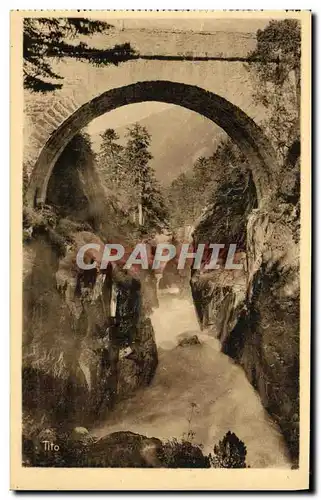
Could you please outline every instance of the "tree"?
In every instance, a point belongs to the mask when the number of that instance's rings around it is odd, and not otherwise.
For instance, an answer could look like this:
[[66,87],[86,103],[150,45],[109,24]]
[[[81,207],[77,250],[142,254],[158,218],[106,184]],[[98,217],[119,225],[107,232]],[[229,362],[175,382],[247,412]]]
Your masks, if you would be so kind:
[[144,224],[147,232],[153,229],[160,230],[168,226],[168,221],[169,215],[168,208],[165,202],[161,187],[158,182],[152,169],[149,172],[148,180],[144,184],[142,200],[142,204],[144,216]]
[[124,152],[124,157],[126,165],[128,178],[130,180],[132,187],[130,195],[135,206],[134,213],[134,219],[137,220],[139,226],[158,229],[166,225],[167,209],[153,170],[149,163],[152,158],[149,148],[151,141],[151,137],[146,128],[137,123],[128,128],[127,136],[128,140]]
[[111,198],[122,211],[133,216],[133,222],[139,226],[142,232],[149,232],[154,229],[159,230],[167,225],[168,212],[161,189],[150,163],[152,156],[149,150],[151,138],[146,128],[137,123],[127,129],[127,142],[125,146],[119,145],[119,137],[114,129],[107,129],[101,135],[102,141],[97,159],[99,169],[109,189]]
[[219,441],[219,444],[214,446],[214,454],[209,456],[210,463],[212,467],[217,468],[247,468],[246,461],[247,450],[243,441],[242,441],[232,432],[228,431],[224,436],[223,440]]
[[279,21],[275,20],[271,21],[264,30],[258,30],[256,35],[257,45],[254,51],[249,54],[249,68],[255,90],[254,95],[255,100],[266,108],[267,118],[262,124],[267,134],[275,147],[280,159],[283,161],[287,155],[288,149],[299,136],[300,130],[300,81],[301,37],[299,22],[293,18]]
[[194,174],[185,172],[180,174],[177,178],[173,180],[167,191],[168,204],[171,210],[171,217],[170,221],[173,229],[176,230],[186,225],[193,224],[200,214],[201,204],[200,199],[204,200],[204,191],[201,199],[199,189],[196,189]]
[[124,177],[124,162],[123,155],[124,147],[117,143],[119,137],[115,130],[108,128],[100,136],[102,140],[99,153],[97,158],[100,170],[105,180],[112,183],[116,187],[120,186]]
[[[137,122],[133,127],[129,128],[127,133],[128,141],[126,147],[125,153],[128,169],[128,173],[133,181],[134,193],[134,197],[136,202],[138,214],[138,223],[141,227],[143,223],[143,190],[148,179],[148,164],[152,157],[148,149],[149,147],[151,138],[146,128],[141,126]],[[135,214],[133,218],[137,218]]]
[[133,185],[131,181],[126,162],[124,153],[125,147],[118,143],[119,137],[115,130],[108,128],[100,136],[102,140],[99,152],[97,156],[97,165],[102,177],[105,182],[108,193],[108,198],[118,211],[121,211],[125,217],[131,212],[133,203]]
[[35,92],[47,92],[62,88],[60,81],[64,78],[55,72],[52,67],[53,58],[57,60],[67,57],[82,61],[86,61],[97,66],[112,64],[117,65],[132,58],[135,52],[128,42],[108,49],[93,48],[78,38],[85,36],[89,36],[99,33],[106,33],[113,26],[105,22],[83,18],[37,18],[25,17],[23,25],[23,79],[25,88]]
[[249,55],[250,59],[260,61],[260,62],[253,65],[261,80],[267,82],[271,82],[276,85],[282,87],[293,71],[295,75],[297,97],[299,102],[300,92],[300,70],[301,48],[301,40],[300,25],[298,21],[294,19],[287,19],[279,21],[273,19],[264,30],[258,30],[256,35],[257,43],[256,49]]
[[[228,193],[234,182],[240,188],[241,184],[246,191],[248,175],[248,166],[244,156],[236,145],[229,139],[221,142],[214,153],[207,158],[203,157],[199,158],[195,163],[191,172],[182,173],[174,180],[168,190],[168,198],[171,209],[171,223],[174,228],[181,227],[187,225],[194,224],[201,214],[204,208],[208,205],[217,205],[218,201],[216,198],[222,199],[223,193],[219,186],[224,185]],[[229,206],[229,200],[224,197],[225,209]],[[225,217],[222,211],[218,222],[223,223],[220,217]]]

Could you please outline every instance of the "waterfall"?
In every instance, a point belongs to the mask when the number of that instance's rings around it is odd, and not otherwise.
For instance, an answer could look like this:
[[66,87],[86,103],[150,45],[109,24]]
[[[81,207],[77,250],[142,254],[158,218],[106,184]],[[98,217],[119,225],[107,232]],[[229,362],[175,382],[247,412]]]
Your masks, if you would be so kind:
[[[205,453],[212,451],[214,446],[229,430],[235,433],[247,446],[247,463],[252,467],[291,467],[290,461],[280,432],[271,421],[263,408],[258,395],[247,379],[243,369],[220,351],[220,342],[208,333],[200,332],[192,301],[188,298],[181,299],[169,294],[159,297],[159,308],[154,311],[151,317],[159,350],[159,363],[156,374],[149,387],[140,390],[130,399],[120,402],[102,425],[93,431],[98,436],[117,431],[126,430],[165,440],[186,437],[189,432],[193,432],[195,444],[202,444]],[[201,344],[182,347],[177,346],[179,338],[192,334],[198,336]],[[190,419],[192,407],[194,415]]]

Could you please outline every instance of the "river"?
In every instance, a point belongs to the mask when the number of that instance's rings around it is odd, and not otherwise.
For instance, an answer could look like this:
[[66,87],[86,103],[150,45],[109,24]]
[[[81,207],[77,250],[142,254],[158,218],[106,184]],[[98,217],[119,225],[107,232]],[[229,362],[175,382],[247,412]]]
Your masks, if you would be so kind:
[[[159,351],[159,364],[154,378],[150,386],[139,391],[132,398],[119,403],[106,422],[93,432],[98,436],[121,430],[126,430],[165,440],[175,437],[179,439],[192,431],[194,444],[203,444],[205,454],[212,451],[213,447],[229,430],[235,433],[247,446],[247,464],[255,468],[270,467],[292,467],[280,432],[269,418],[262,406],[259,397],[247,379],[243,370],[228,357],[220,352],[219,342],[214,338],[200,331],[191,298],[179,299],[176,295],[164,294],[159,297],[160,307],[153,312],[152,319]],[[197,334],[201,344],[177,347],[177,337],[187,332]]]

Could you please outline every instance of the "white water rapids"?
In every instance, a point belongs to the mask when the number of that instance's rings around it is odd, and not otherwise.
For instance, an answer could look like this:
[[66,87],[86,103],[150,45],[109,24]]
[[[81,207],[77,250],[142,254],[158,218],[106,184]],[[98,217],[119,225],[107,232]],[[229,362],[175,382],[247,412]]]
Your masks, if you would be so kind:
[[[130,399],[120,402],[104,424],[94,432],[98,436],[117,431],[126,430],[165,440],[175,437],[180,439],[190,431],[195,433],[193,440],[195,444],[203,444],[205,453],[210,452],[227,431],[233,432],[247,445],[247,464],[253,467],[291,467],[283,439],[263,408],[258,395],[247,379],[244,371],[227,356],[221,353],[219,342],[212,337],[200,332],[192,302],[187,299],[180,299],[172,295],[167,294],[160,297],[160,307],[151,315],[159,352],[159,362],[155,376],[150,386],[139,391]],[[202,344],[177,347],[177,336],[187,331],[197,334]]]

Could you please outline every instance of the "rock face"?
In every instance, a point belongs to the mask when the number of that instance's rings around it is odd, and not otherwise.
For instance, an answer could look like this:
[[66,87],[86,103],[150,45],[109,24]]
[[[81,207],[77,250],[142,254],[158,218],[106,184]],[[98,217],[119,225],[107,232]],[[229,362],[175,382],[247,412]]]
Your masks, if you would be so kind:
[[[300,224],[298,196],[293,196],[296,204],[287,202],[281,197],[262,209],[255,208],[244,215],[246,240],[246,264],[243,270],[220,270],[194,272],[191,281],[192,292],[201,327],[209,329],[222,342],[222,350],[242,365],[249,379],[258,392],[264,405],[281,429],[287,442],[293,461],[297,462],[299,451],[299,275],[299,238]],[[215,235],[215,211],[211,210],[205,221],[208,227],[212,227],[214,241],[220,241]],[[200,238],[201,231],[196,227],[195,234],[196,241],[204,243]]]
[[[204,456],[200,447],[189,442],[175,440],[163,443],[160,439],[146,436],[128,431],[115,432],[98,439],[88,433],[74,439],[73,434],[57,434],[50,429],[46,429],[32,439],[23,439],[23,458],[25,466],[52,467],[92,467],[117,468],[121,467],[152,468],[210,468],[209,458]],[[59,446],[58,452],[47,453],[44,449],[43,441],[53,439]]]
[[[142,435],[126,431],[113,433],[98,439],[88,433],[74,439],[74,431],[70,434],[66,433],[60,434],[49,429],[47,429],[39,434],[28,439],[24,436],[23,443],[23,458],[25,466],[54,467],[164,467],[160,459],[163,446],[162,442],[156,438],[149,438]],[[60,449],[56,452],[49,453],[44,448],[44,441],[50,441],[53,439]]]
[[[200,270],[193,270],[191,278],[191,289],[201,329],[210,328],[215,336],[224,342],[227,337],[245,311],[245,306],[248,277],[246,260],[247,230],[247,219],[257,205],[256,191],[253,182],[252,176],[241,171],[234,174],[233,178],[226,179],[216,193],[214,202],[208,206],[196,225],[193,236],[195,245],[201,243],[226,245],[219,252],[216,269],[205,271],[203,264]],[[236,245],[236,251],[234,257],[234,262],[241,265],[241,269],[226,269],[225,265],[229,247],[232,243]]]
[[[84,181],[82,168],[69,168],[67,179],[72,188],[68,196],[68,188],[65,184],[64,168],[58,168],[49,184],[50,201],[54,206],[45,206],[35,210],[25,208],[24,221],[23,344],[23,409],[27,418],[48,428],[86,426],[105,414],[117,400],[128,396],[139,387],[150,382],[157,367],[157,350],[152,326],[148,317],[155,301],[151,300],[153,284],[156,292],[156,280],[142,274],[122,271],[115,266],[102,271],[78,269],[75,257],[80,247],[87,243],[97,243],[100,247],[99,251],[88,251],[85,258],[96,262],[99,269],[104,245],[102,240],[111,228],[103,206],[98,206],[102,198],[102,189],[97,187],[97,175],[92,164],[88,170]],[[97,188],[96,204],[92,202],[96,186]],[[112,310],[113,301],[116,305],[116,310]],[[84,141],[80,141],[81,150]],[[62,157],[62,166],[66,163]]]
[[241,337],[243,346],[235,357],[240,361],[253,385],[257,388],[263,403],[280,427],[284,434],[294,461],[298,459],[299,447],[299,361],[300,345],[299,328],[300,322],[299,215],[295,206],[284,203],[268,213],[254,213],[249,221],[248,236],[249,255],[254,256],[249,263],[249,294],[247,308],[247,314],[231,333],[231,339],[223,346],[226,352],[235,354],[235,337]]
[[[149,318],[144,315],[140,281],[135,278],[128,277],[127,284],[131,289],[131,298],[138,306],[134,315],[128,304],[122,304],[128,315],[116,325],[111,313],[110,304],[112,285],[119,291],[123,278],[115,273],[79,276],[72,266],[74,250],[70,250],[65,257],[58,257],[48,240],[48,234],[43,234],[29,244],[27,255],[34,254],[34,263],[24,281],[24,317],[23,384],[24,408],[36,414],[41,418],[45,414],[58,423],[62,421],[84,425],[90,420],[97,418],[115,403],[116,399],[128,396],[138,387],[151,381],[157,365],[157,350],[152,327]],[[121,359],[119,354],[128,343],[132,346],[130,355]],[[93,242],[96,235],[91,234]],[[80,237],[81,232],[75,234]]]

